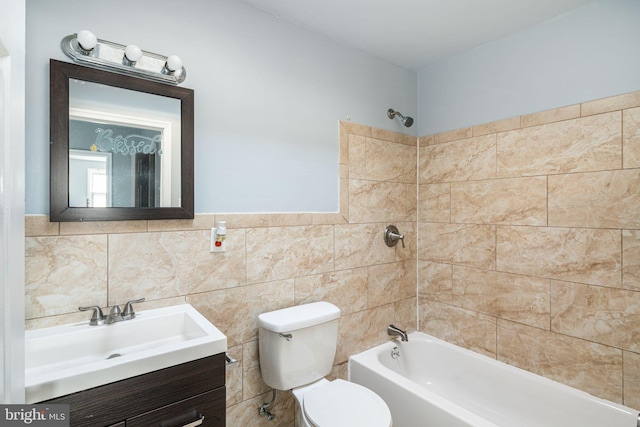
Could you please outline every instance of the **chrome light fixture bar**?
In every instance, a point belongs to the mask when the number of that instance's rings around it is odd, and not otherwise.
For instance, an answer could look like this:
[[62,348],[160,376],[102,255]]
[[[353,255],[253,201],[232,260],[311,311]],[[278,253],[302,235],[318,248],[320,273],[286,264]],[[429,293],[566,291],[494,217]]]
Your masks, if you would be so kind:
[[135,76],[158,82],[178,85],[186,79],[186,71],[180,58],[174,54],[168,57],[145,51],[134,45],[126,46],[99,39],[90,31],[82,30],[76,34],[72,34],[64,38],[61,43],[61,47],[64,53],[76,62],[97,68],[105,69],[128,75]]

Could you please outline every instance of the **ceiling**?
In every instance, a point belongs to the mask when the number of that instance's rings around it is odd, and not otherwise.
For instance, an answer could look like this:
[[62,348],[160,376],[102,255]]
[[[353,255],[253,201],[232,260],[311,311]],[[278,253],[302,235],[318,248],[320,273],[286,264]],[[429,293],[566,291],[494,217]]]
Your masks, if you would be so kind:
[[417,71],[444,58],[464,52],[514,33],[528,29],[544,21],[555,18],[594,0],[318,0],[240,0],[278,18],[287,20],[315,32],[326,35],[343,44],[358,48],[373,55],[411,70]]

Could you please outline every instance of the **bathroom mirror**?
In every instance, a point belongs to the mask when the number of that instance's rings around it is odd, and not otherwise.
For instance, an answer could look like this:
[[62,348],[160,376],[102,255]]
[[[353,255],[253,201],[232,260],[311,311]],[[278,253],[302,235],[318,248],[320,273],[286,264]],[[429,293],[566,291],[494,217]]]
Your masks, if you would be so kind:
[[189,219],[194,217],[194,199],[193,194],[194,94],[191,90],[51,59],[50,67],[50,221],[130,220],[139,219]]

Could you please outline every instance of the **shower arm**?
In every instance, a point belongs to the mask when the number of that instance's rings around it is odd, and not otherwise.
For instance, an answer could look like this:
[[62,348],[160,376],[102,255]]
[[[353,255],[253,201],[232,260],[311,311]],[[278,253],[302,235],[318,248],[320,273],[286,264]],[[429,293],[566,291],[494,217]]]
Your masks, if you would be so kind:
[[402,124],[406,127],[411,127],[414,121],[413,117],[403,115],[399,112],[392,109],[388,109],[387,114],[388,118],[394,120],[395,116],[399,116],[401,119]]
[[391,119],[395,118],[396,115],[403,119],[406,117],[401,114],[401,113],[392,109],[389,109],[387,113],[387,114],[390,120]]

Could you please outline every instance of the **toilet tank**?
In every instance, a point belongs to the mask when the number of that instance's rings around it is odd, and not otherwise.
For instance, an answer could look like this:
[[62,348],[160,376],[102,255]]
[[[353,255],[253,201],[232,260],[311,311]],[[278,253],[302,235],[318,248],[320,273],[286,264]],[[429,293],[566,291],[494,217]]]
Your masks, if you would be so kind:
[[332,368],[336,350],[340,312],[339,308],[329,302],[315,302],[265,313],[258,315],[260,363],[263,381],[270,387],[280,390],[287,390],[319,380],[329,374]]

